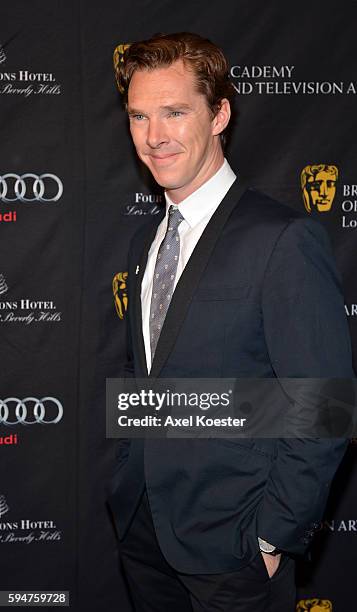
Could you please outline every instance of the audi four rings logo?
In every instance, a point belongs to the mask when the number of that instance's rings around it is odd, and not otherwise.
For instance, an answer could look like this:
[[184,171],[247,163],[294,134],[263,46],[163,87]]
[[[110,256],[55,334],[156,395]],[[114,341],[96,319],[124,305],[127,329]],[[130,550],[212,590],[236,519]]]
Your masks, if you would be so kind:
[[39,175],[31,173],[27,173],[20,175],[12,173],[7,173],[0,176],[0,201],[8,203],[12,203],[18,201],[25,203],[38,202],[46,203],[47,202],[57,202],[61,197],[63,193],[63,184],[60,178],[55,175],[50,173],[46,173]]
[[26,425],[31,425],[37,423],[46,425],[49,424],[55,424],[62,420],[63,413],[63,408],[61,403],[58,399],[51,397],[44,397],[40,399],[29,397],[22,399],[10,397],[0,401],[0,424],[9,425],[15,425],[19,424]]

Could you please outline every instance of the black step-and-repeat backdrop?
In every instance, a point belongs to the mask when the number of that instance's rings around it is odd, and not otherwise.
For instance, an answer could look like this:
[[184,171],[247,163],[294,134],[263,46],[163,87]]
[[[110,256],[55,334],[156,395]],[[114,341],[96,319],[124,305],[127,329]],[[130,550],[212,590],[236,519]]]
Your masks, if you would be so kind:
[[[235,126],[227,154],[232,166],[254,186],[319,220],[329,231],[344,284],[347,315],[356,352],[357,288],[354,272],[357,235],[356,56],[356,4],[295,3],[225,0],[221,2],[160,0],[87,2],[79,0],[3,0],[0,9],[0,355],[1,373],[0,396],[0,590],[70,590],[70,609],[81,611],[130,612],[131,608],[120,573],[115,537],[105,504],[106,492],[113,468],[115,441],[105,439],[105,378],[119,376],[124,354],[126,295],[126,256],[130,238],[147,216],[158,214],[163,195],[135,160],[113,73],[112,58],[114,47],[161,32],[193,30],[221,44],[230,61],[232,80],[237,92]],[[327,512],[312,549],[311,563],[299,566],[297,610],[344,612],[355,608],[355,570],[357,563],[357,446],[352,442],[340,470]]]

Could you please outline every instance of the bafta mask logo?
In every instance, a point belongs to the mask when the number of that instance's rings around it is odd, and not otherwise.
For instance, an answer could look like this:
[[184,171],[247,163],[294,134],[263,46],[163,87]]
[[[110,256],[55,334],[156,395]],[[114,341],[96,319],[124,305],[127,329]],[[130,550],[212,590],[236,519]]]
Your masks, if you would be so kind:
[[115,49],[113,55],[113,61],[116,81],[118,89],[121,94],[125,91],[124,90],[118,79],[118,70],[120,63],[124,63],[124,53],[126,49],[130,47],[130,43],[127,43],[123,44],[119,44]]
[[308,599],[299,601],[296,608],[296,612],[332,612],[333,610],[331,601],[323,599],[313,598],[315,599]]
[[125,314],[127,310],[128,302],[127,290],[127,286],[126,282],[128,277],[128,272],[118,272],[114,277],[112,282],[112,286],[114,298],[114,302],[117,314],[120,319],[124,319]]
[[335,196],[336,188],[336,184],[338,177],[338,168],[333,165],[319,164],[321,165],[311,165],[304,168],[301,174],[301,185],[305,207],[308,213],[311,213],[314,208],[321,212],[325,212],[330,211]]

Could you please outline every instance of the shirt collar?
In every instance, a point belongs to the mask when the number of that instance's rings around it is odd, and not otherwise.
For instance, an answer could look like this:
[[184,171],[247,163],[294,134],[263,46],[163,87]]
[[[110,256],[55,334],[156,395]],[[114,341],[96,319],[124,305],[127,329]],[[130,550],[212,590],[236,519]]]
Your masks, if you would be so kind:
[[213,176],[185,199],[177,205],[173,203],[165,191],[166,207],[166,216],[168,212],[169,205],[177,206],[182,215],[191,227],[194,227],[208,215],[213,213],[220,203],[235,180],[236,176],[225,158],[223,164]]

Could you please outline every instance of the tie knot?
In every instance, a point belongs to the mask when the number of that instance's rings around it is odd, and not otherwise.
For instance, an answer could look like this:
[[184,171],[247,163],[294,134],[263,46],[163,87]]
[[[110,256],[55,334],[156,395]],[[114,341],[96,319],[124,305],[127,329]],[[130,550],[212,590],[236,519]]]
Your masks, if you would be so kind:
[[171,206],[170,207],[168,213],[169,216],[168,221],[168,231],[176,230],[181,222],[185,219],[184,218],[177,207]]

